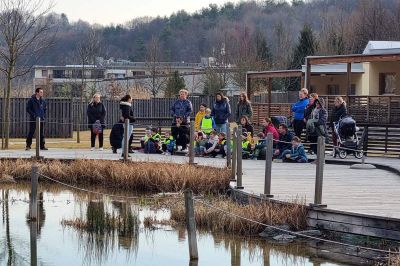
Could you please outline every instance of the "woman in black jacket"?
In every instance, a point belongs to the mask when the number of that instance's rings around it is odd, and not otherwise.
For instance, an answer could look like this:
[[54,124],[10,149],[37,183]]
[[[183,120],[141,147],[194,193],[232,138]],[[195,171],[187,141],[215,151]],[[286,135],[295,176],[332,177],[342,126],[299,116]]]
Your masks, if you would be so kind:
[[[132,101],[132,97],[128,94],[127,93],[120,101],[120,105],[121,115],[120,119],[123,124],[126,119],[129,119],[128,136],[130,136],[129,143],[129,147],[131,147],[133,139],[132,137],[133,125],[134,121],[135,123],[135,119],[133,115]],[[124,138],[123,138],[121,147],[123,148],[122,154],[123,156],[124,146]],[[130,148],[128,153],[133,153],[132,148]]]
[[347,110],[346,103],[343,99],[342,97],[336,97],[334,103],[334,108],[331,115],[331,121],[330,125],[333,130],[332,131],[332,137],[333,145],[336,146],[337,146],[337,135],[335,132],[334,127],[334,123],[338,122],[342,118],[347,116]]
[[93,151],[95,148],[95,143],[96,137],[98,134],[99,144],[99,150],[102,151],[103,149],[103,142],[104,138],[103,131],[105,127],[105,122],[106,110],[104,106],[100,100],[100,94],[95,94],[92,99],[88,106],[87,111],[88,122],[88,126],[91,131],[91,150]]

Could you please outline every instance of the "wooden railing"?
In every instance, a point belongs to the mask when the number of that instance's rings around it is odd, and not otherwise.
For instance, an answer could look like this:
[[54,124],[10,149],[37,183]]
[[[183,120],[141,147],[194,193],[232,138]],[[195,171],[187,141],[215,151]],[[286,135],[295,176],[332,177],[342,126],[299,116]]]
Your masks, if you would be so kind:
[[[386,125],[387,126],[400,126],[400,96],[342,96],[347,104],[348,113],[361,125],[380,126]],[[279,104],[273,103],[270,108],[270,112],[269,116],[273,116],[282,115],[288,117],[292,117],[291,108],[291,104]],[[269,111],[268,103],[253,103],[254,117],[253,115],[254,122],[258,124],[261,118],[268,117],[268,109]],[[334,105],[334,100],[336,96],[319,96],[324,99],[328,113],[332,112]]]

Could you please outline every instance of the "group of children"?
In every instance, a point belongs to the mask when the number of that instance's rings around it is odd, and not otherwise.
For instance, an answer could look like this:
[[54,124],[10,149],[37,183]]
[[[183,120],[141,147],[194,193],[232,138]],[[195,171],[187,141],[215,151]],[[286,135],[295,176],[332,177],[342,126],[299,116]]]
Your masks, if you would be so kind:
[[[244,125],[241,133],[242,139],[241,147],[243,159],[266,159],[267,142],[266,138],[268,133],[273,133],[273,158],[284,161],[305,163],[308,159],[304,147],[300,139],[289,132],[286,125],[281,123],[277,130],[270,119],[262,119],[261,123],[264,129],[263,132],[258,133],[253,139],[253,132],[248,132],[249,127],[244,126],[248,123],[248,119],[244,119]],[[215,129],[215,122],[211,114],[211,110],[202,104],[199,111],[196,115],[195,123],[194,150],[196,156],[207,157],[218,157],[225,158],[228,148],[233,149],[233,141],[228,145],[226,138],[226,133],[222,132],[218,133]],[[172,136],[171,131],[166,132],[164,136],[160,134],[157,128],[150,128],[141,141],[141,147],[145,153],[151,153],[171,155],[180,150],[187,151],[185,147],[177,146],[177,140]]]

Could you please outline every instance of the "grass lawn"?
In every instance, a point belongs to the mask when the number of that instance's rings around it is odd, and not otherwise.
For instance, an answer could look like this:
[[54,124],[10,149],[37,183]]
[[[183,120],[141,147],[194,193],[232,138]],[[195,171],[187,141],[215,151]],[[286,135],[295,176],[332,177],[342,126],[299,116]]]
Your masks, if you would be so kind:
[[[77,143],[77,132],[74,132],[72,138],[63,139],[61,138],[46,138],[46,148],[54,148],[77,149],[90,149],[90,130],[86,131],[80,131],[80,143]],[[12,149],[24,149],[26,145],[26,139],[20,138],[11,138],[9,148]],[[104,132],[104,149],[110,149],[111,147],[109,141],[110,129],[106,129]],[[35,147],[35,139],[33,140],[32,149],[36,148]],[[98,147],[98,140],[96,140],[96,147]]]

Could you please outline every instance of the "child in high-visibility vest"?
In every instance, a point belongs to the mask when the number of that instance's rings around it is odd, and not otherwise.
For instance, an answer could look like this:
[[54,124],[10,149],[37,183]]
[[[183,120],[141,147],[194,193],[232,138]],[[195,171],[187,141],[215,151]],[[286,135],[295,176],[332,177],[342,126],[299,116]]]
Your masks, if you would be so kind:
[[170,155],[174,153],[175,147],[175,141],[174,137],[171,136],[171,132],[167,131],[168,132],[165,132],[164,138],[161,139],[161,150],[162,150],[164,155]]
[[248,134],[247,132],[243,132],[242,135],[242,158],[244,159],[248,159],[250,157],[251,153],[251,144],[249,140],[248,139]]
[[211,109],[207,108],[205,112],[205,116],[203,117],[201,121],[200,126],[201,131],[208,135],[209,136],[212,130],[213,131],[216,127],[216,125],[213,117],[211,117]]
[[160,149],[160,144],[161,136],[158,132],[157,128],[152,128],[151,131],[152,134],[151,135],[145,143],[144,146],[144,152],[147,153],[162,153],[162,151]]

